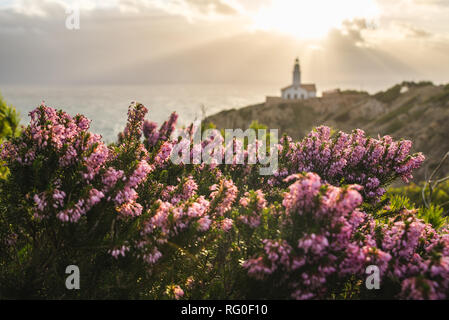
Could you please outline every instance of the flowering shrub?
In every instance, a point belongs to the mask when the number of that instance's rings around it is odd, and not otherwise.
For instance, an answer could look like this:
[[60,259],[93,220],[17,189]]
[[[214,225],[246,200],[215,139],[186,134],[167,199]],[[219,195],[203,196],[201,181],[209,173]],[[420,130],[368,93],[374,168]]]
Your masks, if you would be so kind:
[[[0,185],[0,297],[205,299],[210,298],[270,298],[293,299],[370,298],[439,299],[449,297],[449,236],[446,224],[438,229],[420,219],[413,208],[406,208],[381,197],[389,183],[400,177],[407,182],[425,158],[420,154],[410,155],[411,141],[395,141],[389,136],[377,139],[366,137],[361,129],[349,134],[341,132],[332,135],[328,127],[319,127],[301,141],[293,142],[287,136],[275,147],[280,151],[279,170],[272,176],[259,176],[258,164],[239,165],[237,158],[232,165],[172,163],[169,156],[181,141],[172,137],[177,119],[176,113],[160,126],[144,118],[148,110],[141,104],[133,102],[129,108],[127,125],[114,144],[106,146],[99,135],[89,133],[89,120],[79,114],[74,117],[43,105],[30,113],[31,122],[21,135],[5,142],[1,148],[1,157],[11,173]],[[65,266],[77,264],[81,271],[81,290],[67,291],[63,287]],[[376,265],[380,269],[381,290],[368,290],[364,284],[366,267]],[[218,151],[223,154],[236,145],[245,149],[242,157],[248,157],[248,149],[254,147],[237,140],[226,146],[223,137],[217,137],[223,147]],[[207,140],[198,145],[191,142],[191,150],[206,148],[214,141]],[[184,131],[192,132],[192,125]]]
[[362,193],[367,201],[379,199],[385,192],[384,187],[399,177],[407,183],[412,177],[412,171],[420,166],[424,160],[424,156],[420,153],[413,155],[409,154],[412,143],[408,140],[395,141],[389,136],[377,139],[366,137],[364,132],[360,129],[354,130],[350,135],[340,131],[332,135],[329,127],[321,126],[310,132],[308,136],[299,142],[295,143],[286,138],[283,145],[284,150],[285,164],[284,170],[280,170],[280,177],[304,171],[317,173],[327,181],[334,185],[347,184],[358,184],[363,186]]

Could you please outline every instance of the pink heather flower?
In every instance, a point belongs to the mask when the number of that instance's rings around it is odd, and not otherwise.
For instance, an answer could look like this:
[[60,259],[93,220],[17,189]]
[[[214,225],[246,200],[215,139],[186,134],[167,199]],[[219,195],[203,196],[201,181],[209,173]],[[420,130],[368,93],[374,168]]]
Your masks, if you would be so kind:
[[131,201],[126,202],[120,206],[117,210],[122,216],[136,217],[141,215],[142,211],[142,205],[138,203],[133,200],[129,200]]
[[126,185],[127,188],[133,188],[140,184],[146,179],[147,175],[153,171],[154,167],[149,165],[145,160],[141,160],[134,171],[132,175],[130,176]]
[[226,232],[227,232],[232,229],[233,224],[233,220],[228,218],[226,218],[222,221],[221,225],[221,229]]
[[66,195],[65,192],[61,191],[62,190],[55,189],[52,197],[54,201],[53,207],[58,208],[58,207],[62,207],[64,204],[64,200]]
[[120,255],[124,257],[126,252],[130,250],[128,246],[124,246],[124,244],[122,247],[114,249],[110,251],[111,255],[117,260]]
[[164,122],[159,130],[159,138],[164,141],[169,139],[171,135],[175,128],[176,123],[178,118],[178,116],[174,111],[170,116],[169,120]]
[[288,267],[290,262],[290,255],[292,248],[285,240],[281,241],[274,241],[267,239],[261,241],[265,244],[264,249],[268,259],[274,265],[278,263]]
[[[260,255],[245,262],[243,266],[248,270],[248,274],[259,279],[268,277],[275,272],[282,274],[281,283],[291,289],[291,297],[300,299],[325,297],[328,289],[326,285],[328,277],[346,277],[350,275],[363,275],[363,267],[366,263],[370,247],[361,248],[361,244],[353,239],[354,235],[367,219],[367,215],[356,208],[362,203],[362,198],[358,191],[360,186],[334,187],[322,182],[319,176],[313,173],[308,173],[289,176],[284,182],[293,182],[284,196],[283,205],[285,209],[285,215],[281,215],[281,236],[284,228],[297,232],[288,231],[289,243],[285,240],[273,240],[267,239],[263,241],[264,247]],[[388,261],[389,257],[381,255],[379,261],[384,258]],[[298,231],[305,226],[306,230]],[[308,234],[307,230],[315,230]],[[297,278],[297,274],[301,274],[301,278]]]
[[[127,216],[132,217],[140,216],[142,212],[142,205],[136,202],[138,195],[135,189],[136,187],[145,181],[149,173],[153,171],[154,167],[149,165],[145,160],[141,160],[138,164],[136,168],[128,179],[123,189],[119,191],[114,198],[114,202],[118,205],[117,211],[123,216]],[[107,189],[110,188],[111,184],[116,182],[123,174],[123,172],[117,172],[114,170],[109,170],[105,181],[108,182]]]
[[215,208],[215,214],[222,216],[225,213],[229,211],[236,198],[238,193],[238,189],[234,184],[232,180],[223,179],[218,186],[217,184],[210,187],[210,190],[213,191],[210,195],[211,199],[215,202],[216,207]]
[[143,226],[141,248],[146,250],[150,248],[154,250],[152,254],[144,253],[144,260],[150,263],[155,263],[160,256],[157,249],[154,247],[165,243],[171,238],[178,235],[184,230],[192,226],[197,226],[199,232],[206,232],[210,227],[212,221],[206,213],[209,207],[209,202],[205,200],[204,196],[200,196],[193,201],[190,199],[186,202],[179,202],[175,204],[165,201],[157,200],[158,207],[153,215],[145,220]]
[[176,300],[178,300],[182,297],[184,296],[184,292],[177,284],[175,287],[174,285],[173,292],[174,296]]
[[248,274],[253,277],[260,280],[264,279],[266,276],[272,274],[275,270],[275,266],[271,265],[272,266],[267,266],[264,262],[262,257],[256,257],[258,258],[249,259],[245,261],[242,265],[243,268],[247,269]]
[[[15,158],[4,159],[11,163],[16,162],[23,166],[31,165],[37,155],[44,161],[44,165],[48,165],[48,153],[57,157],[54,173],[64,178],[67,174],[71,176],[77,175],[82,177],[82,180],[77,182],[75,193],[70,189],[70,198],[67,194],[68,190],[63,189],[64,184],[59,177],[47,177],[50,181],[54,181],[52,189],[40,190],[37,195],[26,195],[27,197],[32,196],[36,206],[35,216],[39,218],[46,217],[53,213],[57,210],[56,217],[62,222],[76,222],[104,197],[103,191],[108,191],[100,185],[100,189],[94,187],[92,183],[99,174],[104,171],[106,162],[110,156],[108,147],[101,140],[101,136],[88,132],[90,120],[81,115],[73,117],[61,111],[57,111],[42,104],[42,105],[30,113],[31,120],[29,125],[15,143],[15,147],[7,155],[3,151],[1,155],[10,156],[14,154]],[[74,198],[75,194],[83,194],[81,198]]]
[[161,252],[156,248],[154,248],[152,252],[153,253],[146,254],[143,256],[143,260],[149,264],[155,264],[162,256]]
[[313,207],[315,198],[319,194],[321,186],[321,181],[320,177],[316,174],[312,173],[307,173],[305,176],[301,175],[292,175],[285,179],[286,182],[289,182],[295,179],[299,179],[289,187],[289,192],[284,195],[283,205],[286,209],[286,213],[291,213],[299,209],[298,213],[302,214],[304,208],[309,207]]
[[94,188],[89,192],[89,197],[87,200],[87,202],[88,206],[92,207],[93,206],[100,202],[103,197],[104,199],[104,194],[100,191]]
[[102,177],[102,182],[104,186],[103,191],[103,192],[107,192],[111,190],[120,179],[124,176],[124,172],[121,170],[117,170],[111,167],[110,166]]
[[[397,178],[407,181],[412,177],[411,172],[420,166],[424,160],[424,156],[420,153],[412,155],[408,154],[411,148],[411,141],[404,141],[397,143],[392,141],[391,137],[387,136],[377,139],[365,137],[365,133],[359,129],[353,131],[350,135],[341,132],[331,135],[329,127],[321,127],[317,128],[301,141],[294,145],[282,155],[280,172],[288,168],[282,168],[283,163],[291,164],[288,169],[291,174],[295,174],[299,172],[315,172],[332,184],[338,186],[342,180],[346,184],[357,184],[363,187],[361,193],[368,200],[377,201],[385,192],[384,184],[388,183]],[[270,180],[270,185],[276,185],[276,181]],[[279,177],[278,181],[283,180]]]
[[133,101],[128,109],[128,121],[126,127],[124,131],[124,139],[131,139],[133,138],[137,140],[141,137],[144,118],[148,110],[145,106],[137,102]]
[[260,189],[258,190],[244,193],[244,197],[240,198],[239,204],[244,208],[238,218],[238,220],[251,227],[251,228],[255,228],[259,226],[261,222],[261,216],[262,212],[266,207],[267,202],[265,199],[264,193]]
[[260,225],[261,221],[259,216],[254,213],[252,214],[254,215],[243,215],[238,217],[238,220],[252,228],[256,228]]
[[[143,131],[145,138],[149,139],[150,140],[152,138],[153,134],[157,127],[157,123],[151,121],[145,120],[143,124]],[[157,141],[157,138],[156,139]]]
[[255,191],[256,195],[256,205],[258,210],[262,210],[266,208],[267,202],[264,195],[263,191],[259,189]]
[[75,118],[75,122],[78,127],[81,131],[86,131],[89,129],[91,121],[84,116],[82,115],[77,115]]
[[212,222],[209,218],[208,216],[204,216],[198,220],[199,227],[199,231],[204,232],[208,230]]
[[409,278],[403,281],[401,290],[400,297],[404,299],[415,300],[420,300],[427,299],[434,300],[445,299],[445,296],[437,291],[438,286],[439,286],[437,282],[421,278],[413,277],[414,278]]
[[316,235],[312,233],[312,234],[306,236],[300,239],[298,243],[298,248],[300,248],[305,251],[304,252],[306,255],[309,251],[315,255],[323,255],[324,250],[329,246],[329,245],[328,241],[326,237],[321,235],[316,236]]
[[65,166],[67,166],[72,165],[76,158],[78,154],[76,149],[72,146],[69,146],[66,152],[59,160],[59,164],[64,167]]
[[195,195],[197,190],[198,190],[198,186],[192,176],[189,176],[183,186],[181,198],[182,200],[186,200],[194,196]]
[[239,200],[239,204],[243,207],[247,207],[250,201],[251,200],[247,197],[247,193],[245,193],[245,197],[243,197]]
[[45,209],[47,205],[47,203],[45,200],[45,196],[46,195],[42,194],[41,195],[35,194],[33,198],[34,201],[36,205],[37,211],[43,212]]
[[172,142],[167,141],[163,143],[159,151],[156,155],[154,161],[154,165],[157,167],[164,167],[170,156],[173,148]]
[[114,200],[116,204],[122,204],[124,203],[133,201],[137,199],[139,197],[138,196],[137,192],[132,188],[126,187],[122,189],[124,190],[120,190],[115,197]]

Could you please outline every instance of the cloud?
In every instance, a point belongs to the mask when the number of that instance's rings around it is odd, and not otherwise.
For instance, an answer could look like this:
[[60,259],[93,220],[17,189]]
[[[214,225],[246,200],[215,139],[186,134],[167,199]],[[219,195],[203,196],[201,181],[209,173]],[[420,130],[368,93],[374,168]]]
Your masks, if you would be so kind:
[[[0,10],[0,83],[69,83],[116,82],[123,83],[118,74],[114,80],[106,78],[111,70],[131,68],[137,61],[145,61],[150,65],[152,60],[157,60],[162,56],[168,56],[176,52],[183,52],[198,45],[241,31],[237,22],[226,28],[224,22],[199,21],[192,23],[186,20],[184,16],[169,14],[163,9],[153,6],[149,6],[144,2],[135,3],[128,0],[125,4],[142,6],[138,12],[127,11],[123,12],[121,6],[103,8],[96,10],[81,9],[81,29],[77,31],[70,31],[65,28],[66,13],[64,4],[58,1],[33,0],[35,5],[43,14],[30,14],[17,9],[18,7]],[[158,78],[167,78],[162,75],[157,75],[158,67],[154,71],[146,69],[151,75],[135,73],[132,82],[154,81]],[[172,74],[172,81],[176,81],[176,75]],[[25,0],[20,4],[28,4]],[[170,69],[169,64],[164,67]]]
[[[274,83],[274,87],[285,85],[290,82],[292,62],[295,56],[300,56],[304,81],[316,82],[319,87],[363,82],[366,86],[381,84],[380,88],[405,79],[444,81],[449,73],[449,36],[422,22],[421,18],[410,18],[409,13],[400,16],[392,6],[388,16],[382,16],[376,23],[363,19],[345,20],[340,28],[334,28],[324,40],[305,40],[268,32],[249,32],[249,22],[236,1],[200,0],[119,0],[103,2],[104,6],[92,7],[98,2],[93,0],[85,1],[81,13],[81,28],[78,32],[65,29],[65,7],[68,2],[60,0],[33,0],[16,2],[25,6],[20,10],[18,6],[0,10],[0,84],[87,84],[200,83]],[[26,13],[23,8],[30,3],[35,7]],[[240,2],[247,11],[250,6],[245,2]]]
[[420,5],[430,6],[445,7],[449,7],[449,1],[447,0],[414,0],[413,3]]
[[236,9],[230,5],[220,0],[185,0],[186,4],[195,8],[200,12],[204,14],[214,13],[218,14],[227,15],[233,15],[239,13]]
[[412,25],[406,24],[405,25],[404,23],[399,25],[399,27],[406,37],[413,38],[427,39],[432,37],[433,35],[432,33],[420,28],[416,27]]
[[119,0],[118,7],[125,9],[138,12],[142,10],[146,10],[149,8],[156,8],[164,11],[166,14],[183,16],[191,21],[201,19],[208,19],[225,18],[229,16],[233,16],[239,13],[241,9],[239,2],[231,0]]
[[341,28],[343,36],[347,36],[348,37],[356,44],[362,44],[366,41],[362,35],[363,30],[369,29],[368,28],[368,22],[363,18],[358,18],[360,19],[345,20],[342,24],[342,28]]

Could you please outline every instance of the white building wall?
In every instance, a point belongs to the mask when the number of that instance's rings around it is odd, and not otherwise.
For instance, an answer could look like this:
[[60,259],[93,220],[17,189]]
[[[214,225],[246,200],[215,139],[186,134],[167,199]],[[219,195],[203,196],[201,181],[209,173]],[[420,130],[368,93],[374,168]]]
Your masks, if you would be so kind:
[[283,92],[282,90],[282,98],[285,99],[291,100],[302,99],[307,99],[311,97],[312,97],[306,90],[300,87],[294,88],[296,87],[291,87],[287,89],[286,88]]

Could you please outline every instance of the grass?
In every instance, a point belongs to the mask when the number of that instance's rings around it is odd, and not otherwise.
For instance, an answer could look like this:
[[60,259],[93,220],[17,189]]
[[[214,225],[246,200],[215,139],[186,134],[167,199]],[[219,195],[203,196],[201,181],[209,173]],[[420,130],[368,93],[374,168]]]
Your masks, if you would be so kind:
[[381,102],[386,103],[388,103],[386,104],[393,102],[400,94],[400,90],[401,92],[402,85],[398,84],[400,85],[396,85],[385,91],[382,91],[374,95],[374,98]]
[[350,120],[350,112],[348,111],[346,112],[345,112],[341,114],[334,118],[335,120],[336,121],[341,122],[345,122],[349,120]]
[[433,83],[429,81],[413,82],[412,82],[405,81],[400,84],[398,84],[384,91],[379,92],[374,95],[374,98],[381,102],[389,104],[398,98],[401,93],[401,90],[404,86],[409,88],[424,87],[426,86],[433,85]]
[[413,97],[406,102],[402,105],[394,110],[390,112],[378,119],[375,123],[379,125],[390,121],[394,119],[398,116],[402,114],[407,112],[413,105],[416,101],[418,97]]
[[404,125],[404,123],[403,122],[399,120],[396,120],[390,124],[389,125],[386,129],[386,132],[390,134],[392,134],[396,132],[401,129]]
[[430,97],[428,100],[428,102],[437,103],[444,103],[448,101],[449,99],[449,84],[445,86],[444,87],[443,92],[435,96]]

